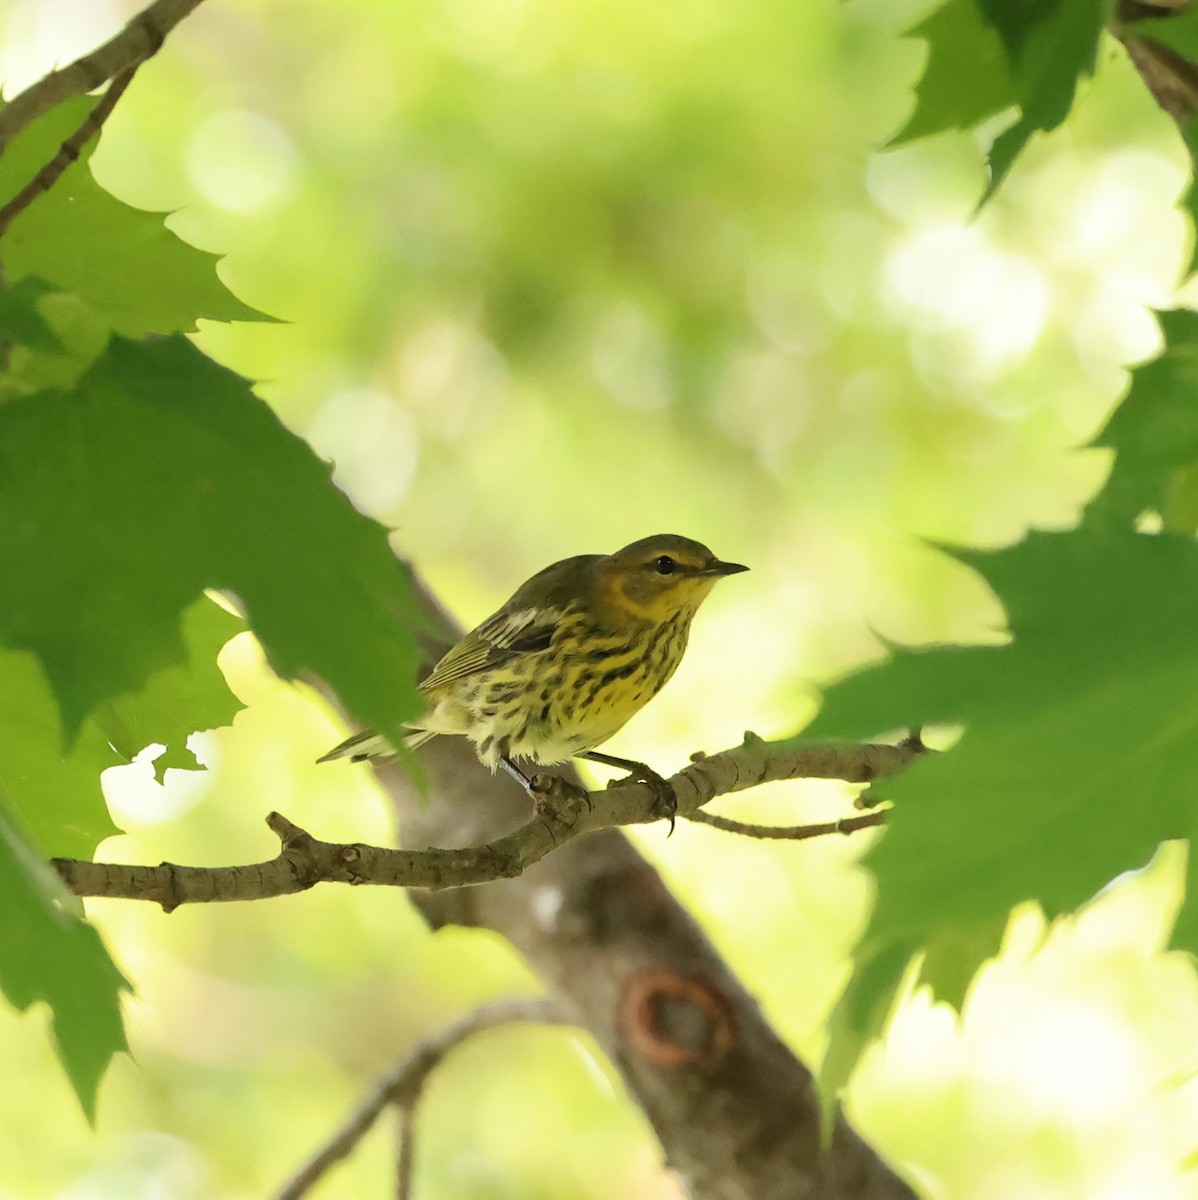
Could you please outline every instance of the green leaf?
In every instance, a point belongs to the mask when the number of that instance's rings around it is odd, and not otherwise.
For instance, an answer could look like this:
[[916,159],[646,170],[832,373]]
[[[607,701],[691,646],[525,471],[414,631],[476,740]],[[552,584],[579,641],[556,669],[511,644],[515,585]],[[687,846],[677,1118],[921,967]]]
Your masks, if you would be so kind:
[[[977,969],[1011,908],[1024,900],[1038,901],[1050,917],[1077,908],[1122,871],[1143,866],[1161,841],[1187,836],[1194,830],[1198,801],[1198,544],[1187,538],[1087,528],[1063,534],[1037,534],[998,554],[960,553],[958,557],[981,572],[1006,606],[1013,640],[1007,645],[906,651],[833,687],[806,737],[861,737],[914,724],[961,723],[965,732],[952,750],[923,756],[881,789],[894,803],[885,834],[867,856],[877,880],[877,904],[861,946],[862,961],[890,965],[855,974],[845,995],[851,1017],[888,1003],[903,974],[895,959],[949,937],[958,944],[957,975]],[[1178,944],[1198,952],[1198,925],[1186,908]],[[862,1020],[841,1020],[852,1036],[865,1036],[869,1027]]]
[[1093,444],[1115,450],[1117,456],[1106,486],[1093,503],[1094,511],[1126,523],[1148,508],[1164,514],[1173,509],[1170,529],[1189,532],[1198,526],[1190,522],[1195,509],[1189,477],[1198,465],[1198,314],[1184,309],[1159,314],[1166,343],[1162,355],[1134,371],[1131,389]]
[[30,653],[0,650],[0,795],[18,815],[42,852],[48,856],[90,859],[100,841],[120,831],[111,820],[101,792],[100,772],[121,762],[99,729],[91,721],[84,724],[68,751],[64,751],[60,711],[38,662]]
[[[28,344],[15,344],[9,353],[7,367],[0,375],[0,401],[19,395],[26,395],[47,388],[70,388],[106,345],[111,331],[103,316],[78,296],[55,291],[47,293],[38,304],[38,312],[45,320],[60,348],[54,351],[38,349]],[[19,286],[36,277],[26,276]]]
[[1053,130],[1064,120],[1072,105],[1079,77],[1093,75],[1099,42],[1111,0],[976,0],[981,12],[1002,39],[1021,114],[1019,121],[997,138],[990,152],[991,179],[987,195],[994,193],[1033,132]]
[[830,1137],[838,1093],[847,1083],[864,1049],[882,1033],[893,1010],[901,982],[916,948],[912,943],[898,943],[879,948],[859,947],[854,956],[854,972],[828,1021],[829,1040],[818,1074],[824,1137]]
[[66,752],[58,704],[35,657],[27,652],[0,650],[0,789],[42,852],[48,856],[90,859],[100,841],[118,832],[101,795],[100,773],[125,762],[151,742],[167,745],[167,752],[154,761],[159,780],[167,767],[196,767],[185,746],[189,733],[228,724],[240,705],[228,688],[216,663],[217,652],[243,623],[204,596],[183,614],[183,635],[187,650],[187,666],[172,666],[152,676],[141,691],[101,706],[94,718],[85,721]]
[[142,687],[151,674],[185,658],[179,615],[208,587],[234,591],[277,673],[292,678],[309,671],[326,680],[360,721],[398,738],[398,726],[421,708],[414,681],[418,655],[412,631],[422,626],[405,571],[390,550],[385,529],[355,511],[305,442],[288,432],[243,379],[211,362],[180,334],[154,343],[134,343],[116,337],[72,393],[47,391],[0,408],[0,642],[38,655],[60,703],[69,738],[99,705]]
[[928,41],[928,63],[917,89],[917,104],[911,119],[893,141],[895,145],[951,128],[968,129],[1012,106],[1019,106],[1019,119],[995,140],[990,153],[991,179],[986,196],[994,192],[1033,133],[1058,127],[1072,107],[1078,77],[1092,75],[1109,0],[951,0],[910,32]]
[[[0,243],[5,276],[12,282],[28,275],[38,276],[58,289],[77,295],[103,314],[113,330],[130,336],[192,330],[200,317],[223,321],[268,319],[233,296],[216,275],[217,257],[188,245],[164,226],[163,217],[127,206],[98,186],[87,162],[96,143],[94,138],[55,184],[18,216]],[[83,97],[64,102],[24,129],[0,157],[0,204],[12,199],[55,156],[61,143],[80,125],[96,101]]]
[[39,1000],[47,1003],[53,1012],[53,1028],[59,1056],[89,1120],[94,1119],[98,1083],[112,1055],[127,1048],[121,1024],[119,994],[128,985],[112,962],[94,928],[72,911],[71,900],[48,865],[39,859],[23,839],[0,798],[0,966],[0,990],[20,1012]]
[[[1180,129],[1191,163],[1198,162],[1198,121],[1192,118]],[[1190,182],[1182,201],[1183,211],[1187,212],[1192,222],[1198,222],[1198,183],[1192,170]],[[1193,273],[1198,259],[1198,246],[1191,246],[1190,255],[1184,266],[1184,273],[1189,274]],[[1198,65],[1193,69],[1198,72]]]
[[91,720],[102,730],[113,752],[126,763],[144,748],[156,742],[167,747],[154,761],[155,776],[161,782],[167,768],[195,769],[197,763],[185,744],[190,733],[228,725],[242,706],[230,690],[217,664],[217,654],[227,641],[244,628],[244,622],[208,598],[201,598],[185,612],[182,623],[183,639],[187,649],[186,663],[159,671],[136,693],[100,706]]
[[929,986],[936,998],[960,1011],[980,964],[996,956],[1000,950],[1008,921],[1008,914],[1000,913],[988,922],[975,925],[960,925],[947,921],[934,937],[924,944],[919,965],[918,982]]
[[889,144],[894,146],[950,129],[969,129],[989,117],[1016,104],[1017,100],[1003,45],[993,28],[983,19],[975,0],[951,0],[911,31],[909,36],[926,39],[929,59],[917,88],[917,105],[909,121]]
[[65,347],[38,307],[38,300],[56,289],[35,276],[28,276],[14,284],[0,281],[0,345],[10,348],[17,345],[54,353],[62,353]]
[[1171,938],[1171,946],[1188,950],[1193,954],[1198,954],[1198,850],[1191,839],[1187,861],[1186,884],[1186,899],[1177,916]]

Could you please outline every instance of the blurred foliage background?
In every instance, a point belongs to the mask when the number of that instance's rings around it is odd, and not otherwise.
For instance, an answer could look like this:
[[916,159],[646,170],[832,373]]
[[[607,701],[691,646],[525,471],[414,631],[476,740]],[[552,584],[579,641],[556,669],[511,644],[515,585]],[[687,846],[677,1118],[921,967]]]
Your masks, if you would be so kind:
[[[102,183],[130,204],[175,212],[169,224],[192,243],[227,255],[220,272],[238,295],[287,323],[203,328],[202,348],[261,383],[260,393],[328,459],[356,505],[396,529],[394,540],[465,623],[479,619],[546,562],[669,529],[754,568],[709,602],[677,679],[610,747],[666,768],[756,733],[789,734],[813,712],[818,683],[896,641],[991,639],[1002,615],[982,584],[927,543],[1005,544],[1030,527],[1067,527],[1105,474],[1107,456],[1084,448],[1159,335],[1147,305],[1166,305],[1189,253],[1190,233],[1175,205],[1189,178],[1183,147],[1112,40],[1065,126],[1033,144],[979,217],[984,176],[978,138],[952,133],[880,152],[907,117],[925,52],[903,34],[929,6],[880,0],[632,5],[576,0],[208,0],[140,74],[108,125],[93,164]],[[0,1012],[0,1192],[15,1197],[259,1197],[279,1185],[393,1058],[460,1010],[537,983],[501,940],[481,932],[427,933],[401,894],[326,888],[269,904],[186,908],[168,917],[144,904],[89,902],[88,909],[138,990],[127,1006],[134,1055],[108,1072],[92,1132],[52,1056],[42,1012]],[[977,979],[961,1020],[915,995],[855,1077],[847,1107],[865,1135],[931,1196],[955,1200],[1167,1200],[1198,1195],[1198,984],[1188,959],[1160,953],[1179,899],[1180,855],[1164,851],[1147,871],[1117,882],[1080,916],[1048,929],[1032,908],[1015,914],[1002,956]],[[491,1034],[461,1049],[436,1076],[420,1115],[419,1197],[675,1197],[650,1131],[585,1036],[525,1029]],[[221,664],[246,708],[230,728],[192,740],[207,773],[171,771],[159,787],[148,761],[107,773],[105,791],[123,835],[103,847],[106,858],[222,864],[274,853],[261,817],[274,807],[328,839],[387,840],[393,831],[366,769],[312,763],[343,732],[320,701],[272,678],[247,634],[227,646]],[[869,835],[775,847],[688,827],[636,834],[801,1055],[813,1060],[869,901],[868,877],[855,864]],[[108,37],[138,6],[86,0],[7,0],[0,58],[7,93]],[[749,820],[819,820],[847,810],[839,787],[776,784],[720,806]],[[387,1196],[391,1143],[381,1130],[317,1194]]]

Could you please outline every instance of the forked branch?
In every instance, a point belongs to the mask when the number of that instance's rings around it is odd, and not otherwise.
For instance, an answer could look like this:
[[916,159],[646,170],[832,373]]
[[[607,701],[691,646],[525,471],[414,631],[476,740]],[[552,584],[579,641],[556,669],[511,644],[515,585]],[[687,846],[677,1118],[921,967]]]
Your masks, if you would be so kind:
[[100,99],[77,128],[63,141],[54,157],[7,203],[0,210],[0,239],[4,236],[15,219],[40,195],[48,191],[79,156],[85,146],[99,131],[132,80],[139,64],[135,64],[116,76]]
[[[320,841],[276,812],[266,822],[281,841],[280,853],[269,861],[232,867],[144,866],[57,859],[53,863],[68,888],[77,895],[149,900],[170,911],[182,904],[259,899],[304,891],[319,882],[397,886],[436,890],[515,877],[560,846],[583,833],[662,819],[653,790],[643,783],[621,783],[590,795],[556,775],[525,823],[512,832],[483,845],[459,849],[402,850],[355,843],[345,844]],[[678,800],[678,816],[690,817],[716,797],[781,779],[820,778],[866,783],[900,772],[920,750],[918,743],[849,745],[835,744],[792,746],[770,744],[750,735],[743,745],[693,762],[670,780]],[[813,828],[801,837],[821,836],[881,822],[878,813]]]
[[170,31],[199,5],[202,0],[155,0],[148,7],[131,19],[121,31],[103,45],[65,67],[48,73],[10,101],[0,112],[0,154],[15,136],[34,120],[65,100],[94,90],[151,57],[159,50]]
[[485,1004],[415,1045],[375,1086],[328,1141],[293,1175],[277,1194],[275,1200],[300,1200],[338,1162],[350,1154],[388,1106],[396,1106],[403,1124],[397,1198],[406,1200],[411,1191],[414,1140],[412,1129],[416,1109],[429,1076],[457,1046],[480,1032],[515,1023],[566,1025],[577,1024],[577,1018],[568,1013],[564,1005],[546,996],[509,998]]

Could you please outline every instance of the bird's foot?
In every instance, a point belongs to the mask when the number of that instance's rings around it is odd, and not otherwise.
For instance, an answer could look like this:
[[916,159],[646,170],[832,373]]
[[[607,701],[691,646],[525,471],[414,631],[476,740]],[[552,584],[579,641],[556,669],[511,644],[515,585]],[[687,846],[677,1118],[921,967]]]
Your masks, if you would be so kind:
[[589,794],[585,789],[560,776],[546,773],[537,773],[531,777],[527,790],[533,803],[534,813],[546,826],[554,840],[558,841],[558,831],[568,833],[574,829],[583,807],[589,812],[592,806]]
[[527,790],[536,803],[537,799],[546,798],[561,800],[569,807],[585,806],[587,811],[591,811],[593,807],[589,792],[584,788],[560,776],[547,773],[538,773],[532,776]]
[[675,790],[668,780],[646,764],[633,760],[625,759],[595,751],[591,751],[581,756],[595,761],[623,769],[628,773],[624,778],[611,781],[609,787],[629,782],[643,783],[651,789],[654,795],[654,812],[662,818],[669,820],[668,836],[674,832],[678,804]]
[[636,764],[636,769],[629,772],[625,779],[617,782],[638,782],[647,785],[654,794],[654,812],[669,822],[668,837],[674,832],[678,805],[677,795],[673,786],[667,779],[645,764]]

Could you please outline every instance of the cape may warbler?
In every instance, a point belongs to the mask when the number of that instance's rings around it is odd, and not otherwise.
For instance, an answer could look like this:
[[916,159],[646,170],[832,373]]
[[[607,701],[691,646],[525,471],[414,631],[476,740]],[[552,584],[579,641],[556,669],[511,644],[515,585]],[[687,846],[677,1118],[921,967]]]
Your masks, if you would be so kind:
[[[516,758],[550,765],[578,755],[625,768],[646,781],[665,783],[641,764],[592,751],[612,736],[663,687],[681,661],[696,610],[719,579],[748,568],[719,560],[702,543],[667,533],[640,540],[610,555],[582,555],[556,562],[533,576],[496,612],[452,647],[419,686],[429,702],[425,713],[408,724],[416,731],[407,742],[416,747],[438,734],[464,735],[473,743],[480,760],[493,771],[501,765],[527,789],[531,782],[513,762]],[[386,758],[395,752],[383,737],[368,731],[349,738],[319,760]]]

